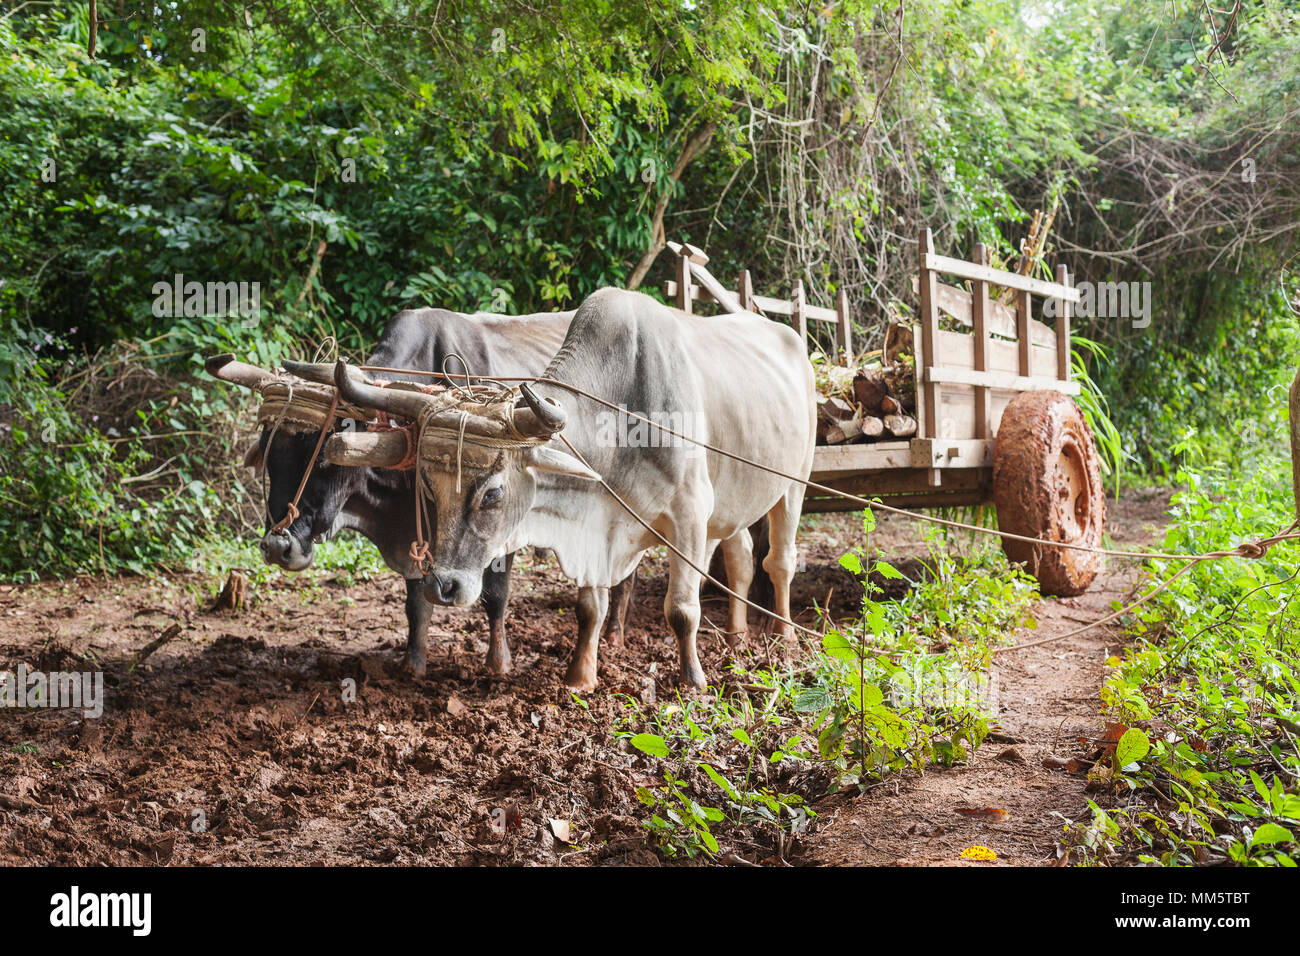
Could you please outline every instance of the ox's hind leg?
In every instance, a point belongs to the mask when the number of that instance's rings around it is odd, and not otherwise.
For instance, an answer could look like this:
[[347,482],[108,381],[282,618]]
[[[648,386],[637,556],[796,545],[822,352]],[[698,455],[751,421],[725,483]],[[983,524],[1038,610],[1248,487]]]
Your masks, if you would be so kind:
[[598,646],[601,629],[609,607],[610,589],[605,587],[580,588],[577,603],[578,640],[567,670],[565,682],[568,687],[577,692],[591,692],[597,685]]
[[[769,552],[762,565],[771,580],[773,591],[773,611],[781,618],[790,619],[790,585],[798,560],[796,536],[805,489],[802,483],[792,482],[787,491],[769,512]],[[774,621],[773,633],[779,637],[786,638],[794,636],[792,626],[781,621]]]
[[504,626],[509,598],[510,578],[514,557],[513,552],[495,560],[484,572],[482,598],[489,620],[489,647],[486,662],[489,672],[496,675],[508,675],[513,665]]
[[727,587],[741,597],[729,597],[729,619],[726,637],[729,647],[734,651],[748,631],[748,605],[739,598],[747,598],[751,583],[754,576],[753,551],[751,536],[747,529],[742,529],[731,537],[722,541],[721,546],[727,574]]
[[423,677],[426,672],[426,640],[428,626],[433,606],[424,596],[422,578],[406,579],[407,591],[405,605],[406,616],[408,625],[408,638],[406,664],[411,674],[416,677]]
[[613,587],[610,592],[610,612],[603,639],[606,646],[620,646],[623,642],[628,613],[634,593],[637,572],[639,565],[639,560],[636,568],[621,582]]

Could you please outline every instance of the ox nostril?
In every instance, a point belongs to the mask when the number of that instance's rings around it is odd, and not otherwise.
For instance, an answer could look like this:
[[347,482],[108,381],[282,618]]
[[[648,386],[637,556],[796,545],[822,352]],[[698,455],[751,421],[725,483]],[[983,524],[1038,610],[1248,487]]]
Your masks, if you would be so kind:
[[455,579],[434,573],[426,576],[426,594],[435,602],[445,604],[454,603],[458,589]]
[[278,562],[283,560],[287,554],[290,546],[289,538],[285,535],[268,534],[262,540],[260,546],[264,559],[270,562]]

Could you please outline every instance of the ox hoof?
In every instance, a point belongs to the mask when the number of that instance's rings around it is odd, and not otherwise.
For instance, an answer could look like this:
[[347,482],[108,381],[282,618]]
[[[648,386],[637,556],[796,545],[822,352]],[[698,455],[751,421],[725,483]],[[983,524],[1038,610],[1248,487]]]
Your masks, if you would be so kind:
[[565,686],[574,693],[589,693],[595,690],[597,683],[596,671],[594,667],[584,666],[579,662],[574,662],[569,666],[565,679]]
[[418,656],[408,655],[405,663],[405,667],[409,675],[415,678],[421,678],[425,677],[427,669],[426,659],[422,653]]
[[500,677],[504,677],[510,674],[512,670],[512,659],[508,652],[504,655],[500,656],[489,654],[486,663],[487,670],[493,676]]
[[622,628],[609,628],[602,637],[602,644],[609,646],[621,646],[624,640],[624,636]]
[[697,690],[703,690],[706,686],[706,677],[701,667],[697,665],[683,666],[681,670],[680,683],[685,687]]

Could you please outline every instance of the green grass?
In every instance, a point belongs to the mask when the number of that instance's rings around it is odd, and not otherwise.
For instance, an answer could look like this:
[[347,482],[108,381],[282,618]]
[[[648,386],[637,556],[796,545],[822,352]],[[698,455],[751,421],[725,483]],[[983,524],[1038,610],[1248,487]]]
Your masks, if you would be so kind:
[[196,547],[191,557],[190,570],[209,576],[220,586],[231,570],[242,570],[253,584],[265,584],[288,578],[300,578],[317,583],[333,581],[347,585],[390,573],[375,547],[359,534],[345,533],[336,539],[319,543],[315,546],[313,564],[304,572],[288,572],[265,563],[261,556],[256,539],[213,538]]
[[[1146,606],[1132,629],[1136,642],[1117,660],[1102,692],[1111,720],[1139,731],[1149,740],[1150,753],[1107,775],[1112,788],[1092,805],[1092,819],[1066,825],[1080,861],[1096,863],[1295,865],[1300,819],[1300,672],[1296,665],[1300,647],[1296,605],[1297,545],[1283,543],[1258,560],[1232,559],[1203,563]],[[1164,550],[1191,554],[1226,548],[1285,528],[1293,520],[1289,466],[1279,453],[1244,482],[1211,472],[1180,471]],[[1152,571],[1153,580],[1164,578],[1175,569],[1163,563]]]

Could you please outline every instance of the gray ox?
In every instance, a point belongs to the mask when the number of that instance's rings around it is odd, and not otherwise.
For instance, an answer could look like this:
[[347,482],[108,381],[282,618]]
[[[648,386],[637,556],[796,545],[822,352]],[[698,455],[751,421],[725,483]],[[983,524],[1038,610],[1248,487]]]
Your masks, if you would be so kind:
[[[749,525],[766,513],[770,521],[770,549],[762,565],[772,579],[775,613],[788,620],[803,484],[692,446],[638,447],[610,439],[595,417],[604,408],[565,389],[539,383],[517,403],[511,398],[486,407],[440,396],[372,387],[359,372],[340,361],[334,379],[347,401],[421,421],[419,477],[439,516],[425,588],[441,601],[466,606],[479,598],[482,568],[495,557],[527,545],[553,549],[565,574],[583,588],[578,605],[579,636],[565,682],[579,692],[596,686],[598,635],[609,604],[609,588],[629,574],[644,550],[661,543],[596,482],[600,478],[689,561],[670,551],[665,614],[678,642],[681,682],[702,688],[705,679],[697,655],[700,574],[712,541],[720,541],[731,589],[745,596],[754,573]],[[545,374],[626,408],[690,423],[693,437],[735,451],[786,474],[806,479],[812,467],[815,430],[814,377],[799,337],[790,329],[754,315],[687,316],[639,293],[605,288],[583,301]],[[332,459],[390,464],[398,449],[382,451],[351,434],[332,437],[326,453]],[[729,612],[729,636],[747,630],[747,605],[732,597]],[[550,440],[562,431],[586,465]],[[791,628],[780,623],[776,632],[787,637]]]
[[[414,483],[410,472],[362,467],[330,467],[322,458],[315,463],[298,503],[300,515],[281,533],[269,529],[285,513],[310,463],[319,433],[278,429],[271,446],[270,429],[265,429],[244,463],[265,471],[268,480],[267,529],[260,546],[265,561],[295,572],[311,566],[315,541],[354,529],[377,546],[387,566],[406,577],[407,667],[418,677],[426,671],[426,633],[433,605],[408,554],[413,534]],[[471,372],[527,375],[539,372],[562,341],[574,312],[509,316],[490,314],[469,315],[440,309],[402,311],[389,322],[367,364],[436,372],[453,353],[462,357]],[[488,670],[497,674],[509,673],[512,661],[504,625],[513,553],[481,571],[489,631]],[[208,372],[225,381],[255,389],[275,379],[275,373],[221,355],[207,360]],[[615,589],[615,611],[605,638],[613,643],[620,641],[635,578],[630,576]],[[308,378],[333,385],[333,365],[314,367],[288,362]],[[388,379],[426,384],[430,379],[416,375],[386,374]],[[341,432],[365,425],[341,420],[334,428]],[[463,370],[453,357],[446,367],[453,374]]]

